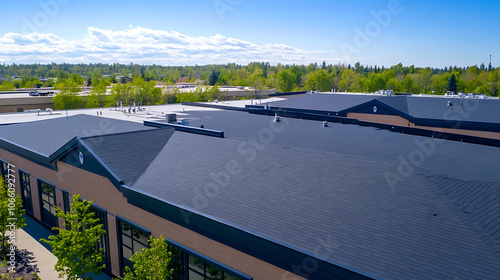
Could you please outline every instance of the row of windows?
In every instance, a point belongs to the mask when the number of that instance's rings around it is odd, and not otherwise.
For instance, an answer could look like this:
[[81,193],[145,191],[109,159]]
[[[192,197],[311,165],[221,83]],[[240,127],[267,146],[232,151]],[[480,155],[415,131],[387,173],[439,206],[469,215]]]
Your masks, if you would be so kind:
[[239,278],[229,272],[224,270],[219,267],[212,265],[201,258],[173,246],[169,246],[172,253],[172,268],[174,268],[174,278],[177,279],[202,280],[235,280]]
[[[187,280],[232,280],[239,279],[235,273],[227,271],[222,265],[215,265],[216,261],[209,261],[202,256],[194,252],[179,245],[175,246],[169,246],[172,253],[172,261],[171,265],[174,270],[174,279]],[[117,217],[118,235],[120,254],[121,272],[127,266],[132,268],[133,264],[130,260],[131,256],[136,252],[149,247],[148,242],[150,231],[123,218]],[[56,205],[55,186],[41,179],[37,178],[39,194],[40,208],[42,222],[50,228],[54,227],[58,227],[58,220],[55,215],[56,211]],[[96,249],[104,249],[104,262],[106,265],[105,272],[110,272],[108,231],[107,224],[107,211],[96,205],[92,205],[91,210],[95,213],[95,217],[100,219],[106,232],[96,244]],[[24,208],[28,214],[33,214],[33,208],[31,192],[30,174],[20,169],[19,170],[21,193]],[[70,211],[69,193],[62,189],[64,210],[66,212]],[[0,160],[0,169],[1,175],[5,175],[8,169],[8,163]]]

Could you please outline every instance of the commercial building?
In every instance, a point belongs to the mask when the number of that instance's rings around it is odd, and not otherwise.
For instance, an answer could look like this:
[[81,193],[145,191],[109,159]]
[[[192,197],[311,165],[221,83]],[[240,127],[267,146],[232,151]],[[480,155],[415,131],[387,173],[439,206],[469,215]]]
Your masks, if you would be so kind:
[[391,96],[368,95],[332,94],[308,94],[300,97],[287,100],[270,103],[275,110],[281,109],[285,111],[331,116],[338,116],[363,121],[402,126],[435,131],[494,139],[500,139],[500,100],[494,99],[461,98],[454,96],[444,96],[434,97],[415,95]]
[[379,128],[278,116],[272,108],[229,108],[218,110],[190,107],[175,112],[184,125],[166,123],[160,119],[149,119],[141,123],[112,118],[116,112],[106,110],[102,116],[78,115],[0,126],[0,157],[5,174],[9,164],[18,177],[17,185],[29,214],[49,227],[64,225],[54,214],[54,206],[67,209],[73,195],[80,194],[83,199],[91,200],[107,232],[99,244],[105,249],[108,274],[120,275],[133,253],[147,246],[146,241],[149,234],[165,236],[173,247],[178,279],[497,279],[500,274],[500,175],[497,165],[500,152],[496,147],[397,133]]

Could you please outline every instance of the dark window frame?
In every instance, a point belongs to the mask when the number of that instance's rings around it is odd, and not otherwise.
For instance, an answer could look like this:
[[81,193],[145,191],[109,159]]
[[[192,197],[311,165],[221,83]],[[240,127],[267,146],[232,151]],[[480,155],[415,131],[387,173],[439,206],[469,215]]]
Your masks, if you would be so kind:
[[[0,174],[4,180],[5,181],[8,179],[5,177],[7,174],[7,170],[9,170],[8,167],[10,165],[7,161],[0,159]],[[5,168],[5,165],[7,165],[7,168]]]
[[[103,243],[104,255],[105,259],[104,264],[106,264],[106,266],[103,270],[107,273],[111,273],[111,265],[109,247],[109,236],[108,231],[109,233],[108,227],[107,210],[94,203],[91,206],[91,211],[94,211],[96,214],[95,217],[100,219],[100,222],[103,226],[104,231],[105,229],[105,233],[98,242]],[[100,214],[96,213],[100,212]]]
[[[119,258],[120,274],[123,275],[125,266],[127,266],[128,261],[124,261],[123,246],[127,247],[131,247],[132,255],[134,252],[134,237],[132,233],[132,229],[137,230],[149,239],[151,232],[150,230],[139,225],[129,220],[124,218],[117,215],[116,218],[117,235],[118,239]],[[129,226],[131,232],[130,236],[122,232],[122,224],[125,224]],[[131,239],[131,246],[124,244],[123,235]],[[146,248],[149,248],[149,244],[144,244],[138,240],[136,241],[139,243],[145,245]]]
[[[170,247],[180,251],[181,253],[180,257],[182,262],[180,265],[183,271],[183,280],[189,280],[189,273],[191,269],[189,266],[189,256],[195,257],[203,262],[203,276],[199,273],[197,274],[207,280],[215,279],[208,275],[206,271],[208,266],[215,268],[220,270],[220,275],[224,280],[226,275],[232,278],[227,279],[249,280],[253,280],[253,277],[249,276],[234,269],[215,260],[201,254],[191,249],[171,240],[166,238],[167,243]],[[117,215],[116,220],[118,242],[119,256],[120,274],[123,274],[124,270],[122,246],[123,246],[121,223],[125,223],[132,227],[134,227],[144,233],[149,237],[152,232],[148,229]],[[172,261],[176,257],[174,252],[172,250]],[[182,276],[181,274],[176,276]]]
[[48,224],[45,220],[46,218],[44,215],[44,201],[43,197],[42,184],[45,184],[53,188],[53,199],[54,203],[52,206],[49,202],[49,209],[51,206],[54,210],[55,213],[55,207],[57,207],[56,193],[56,189],[55,185],[52,184],[47,181],[40,178],[37,178],[37,182],[39,194],[40,211],[42,224],[52,230],[53,227],[58,227],[59,222],[58,221],[58,217],[53,214],[52,215],[52,211],[48,211],[51,212],[50,222],[52,223]]
[[[247,280],[252,280],[253,278],[230,267],[213,259],[212,259],[184,246],[169,239],[166,239],[169,246],[182,252],[181,256],[182,260],[182,266],[184,271],[184,275],[183,279],[189,279],[189,274],[191,270],[198,275],[206,280],[217,279],[220,278],[211,278],[215,276],[207,275],[207,268],[212,267],[220,270],[220,275],[214,277],[222,277],[222,279],[226,279],[226,274],[234,279]],[[203,274],[191,268],[189,258],[190,256],[198,259],[203,262],[203,268],[198,268],[203,270]],[[172,252],[172,256],[175,256],[174,252]]]
[[[19,174],[19,181],[21,196],[23,203],[23,207],[27,214],[32,215],[33,215],[33,201],[31,183],[31,177],[30,173],[24,170],[19,168],[18,170]],[[25,196],[25,190],[29,194],[29,198]],[[24,176],[27,176],[27,185],[25,180]],[[26,186],[28,186],[28,189],[26,189]]]
[[[64,214],[70,212],[71,208],[70,210],[69,196],[69,192],[65,190],[61,190],[63,197]],[[66,229],[68,230],[70,229],[70,225],[67,224],[65,220]]]

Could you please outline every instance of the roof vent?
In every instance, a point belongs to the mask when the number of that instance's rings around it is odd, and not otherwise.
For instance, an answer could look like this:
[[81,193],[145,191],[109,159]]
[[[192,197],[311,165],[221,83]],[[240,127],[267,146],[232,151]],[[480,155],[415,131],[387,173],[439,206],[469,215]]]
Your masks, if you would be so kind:
[[274,122],[280,122],[281,121],[281,117],[276,114],[278,113],[275,113]]
[[453,105],[452,101],[448,101],[447,104],[447,106],[453,106]]
[[328,122],[327,121],[323,121],[322,126],[324,127],[328,127]]
[[177,119],[176,114],[167,114],[166,117],[166,121],[169,123],[177,123]]

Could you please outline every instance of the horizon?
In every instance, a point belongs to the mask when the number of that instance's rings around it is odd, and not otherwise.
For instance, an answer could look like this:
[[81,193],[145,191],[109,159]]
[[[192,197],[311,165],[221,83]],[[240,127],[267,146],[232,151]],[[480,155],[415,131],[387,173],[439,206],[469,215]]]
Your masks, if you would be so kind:
[[243,65],[259,61],[268,62],[272,65],[285,64],[307,65],[311,63],[348,64],[359,62],[363,65],[389,67],[400,63],[421,68],[429,67],[438,69],[451,66],[463,67],[484,64],[488,66],[491,54],[493,67],[499,67],[496,59],[500,54],[497,47],[500,43],[498,36],[494,36],[497,26],[495,11],[500,9],[499,1],[442,1],[438,3],[430,1],[390,0],[375,3],[367,0],[361,0],[353,2],[312,0],[305,4],[298,1],[262,1],[226,0],[178,2],[153,0],[139,5],[129,0],[100,2],[93,0],[83,2],[67,0],[52,0],[40,1],[28,0],[22,10],[15,2],[4,3],[5,16],[0,25],[0,64],[37,64],[64,63],[77,64],[112,63],[171,66],[188,66],[233,63]]

